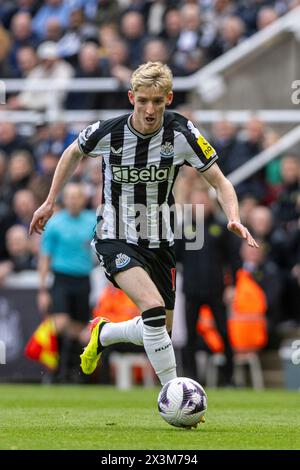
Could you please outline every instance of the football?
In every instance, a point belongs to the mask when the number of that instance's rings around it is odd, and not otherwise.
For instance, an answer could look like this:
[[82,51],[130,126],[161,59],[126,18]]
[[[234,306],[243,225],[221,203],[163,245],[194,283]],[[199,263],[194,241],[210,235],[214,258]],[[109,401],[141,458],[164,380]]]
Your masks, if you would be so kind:
[[168,382],[162,387],[158,397],[158,409],[161,416],[166,422],[173,426],[187,428],[196,427],[200,422],[204,422],[204,415],[207,409],[207,396],[202,386],[193,379],[183,377],[179,377]]

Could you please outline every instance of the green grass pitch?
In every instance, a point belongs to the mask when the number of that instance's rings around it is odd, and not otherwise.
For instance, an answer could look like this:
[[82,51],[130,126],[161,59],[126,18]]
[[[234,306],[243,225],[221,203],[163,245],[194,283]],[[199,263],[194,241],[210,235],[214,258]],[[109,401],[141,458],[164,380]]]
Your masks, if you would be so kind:
[[191,430],[174,428],[165,423],[158,414],[156,402],[159,389],[134,388],[128,391],[120,391],[113,387],[93,386],[70,386],[0,385],[0,449],[103,449],[113,450],[136,449],[153,450],[169,449],[191,450],[214,449],[300,449],[300,416],[299,409],[300,393],[278,390],[259,391],[245,390],[207,390],[208,398],[208,408],[205,424]]

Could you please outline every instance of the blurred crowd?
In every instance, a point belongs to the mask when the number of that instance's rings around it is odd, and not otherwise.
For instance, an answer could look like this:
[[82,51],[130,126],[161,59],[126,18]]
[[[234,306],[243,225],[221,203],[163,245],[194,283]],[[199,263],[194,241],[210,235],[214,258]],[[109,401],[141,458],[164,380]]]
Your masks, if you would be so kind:
[[[249,0],[80,0],[21,0],[9,1],[3,0],[0,5],[0,78],[24,78],[27,82],[41,78],[54,78],[67,80],[73,77],[113,77],[117,79],[121,87],[129,81],[132,71],[141,63],[151,60],[159,60],[169,64],[175,76],[186,76],[195,72],[212,60],[234,47],[256,32],[268,26],[289,10],[300,4],[299,0]],[[97,94],[92,91],[84,94],[72,93],[67,95],[62,91],[59,97],[59,105],[64,106],[68,109],[81,109],[126,108],[126,95]],[[7,109],[31,109],[42,110],[46,108],[48,96],[44,93],[25,91],[8,97]]]

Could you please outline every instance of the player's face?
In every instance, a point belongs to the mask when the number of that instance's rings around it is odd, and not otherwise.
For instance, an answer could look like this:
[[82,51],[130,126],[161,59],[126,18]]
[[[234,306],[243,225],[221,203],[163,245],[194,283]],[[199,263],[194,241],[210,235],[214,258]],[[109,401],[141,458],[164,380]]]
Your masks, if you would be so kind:
[[163,90],[159,90],[149,87],[141,87],[136,91],[129,90],[128,94],[130,102],[134,107],[132,126],[138,131],[143,134],[151,134],[160,128],[162,124],[163,114],[167,105],[171,104],[173,97],[173,92],[171,91],[166,94]]

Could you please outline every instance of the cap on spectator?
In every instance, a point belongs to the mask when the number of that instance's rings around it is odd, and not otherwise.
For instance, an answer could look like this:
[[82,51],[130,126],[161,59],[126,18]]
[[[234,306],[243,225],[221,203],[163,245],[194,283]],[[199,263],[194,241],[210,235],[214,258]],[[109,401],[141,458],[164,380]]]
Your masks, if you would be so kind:
[[40,44],[40,45],[37,50],[37,54],[39,58],[40,59],[42,60],[47,59],[55,59],[59,57],[58,47],[56,43],[52,41],[47,41]]

